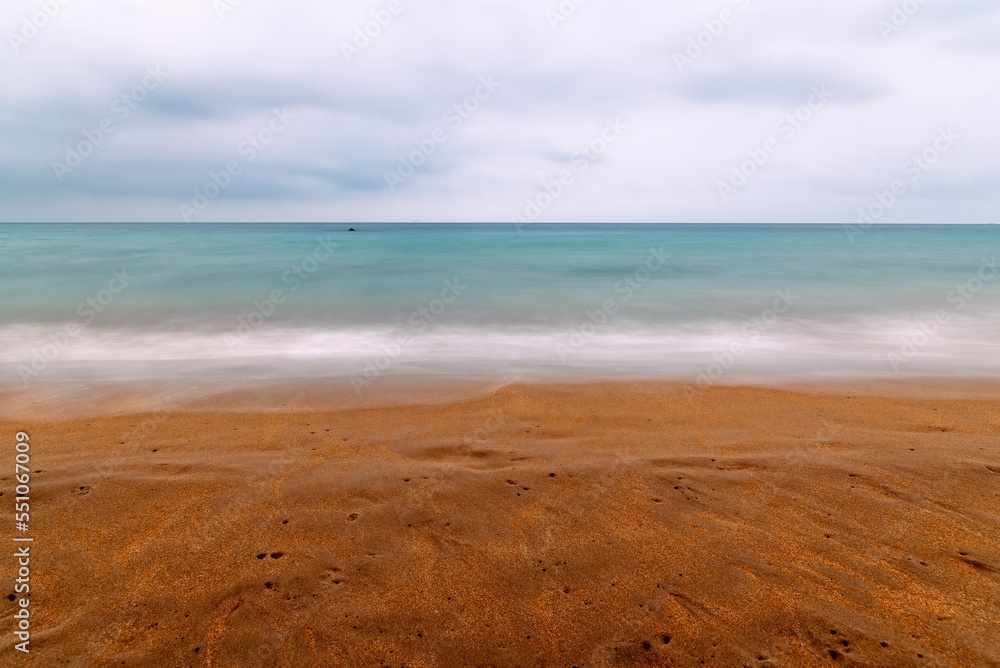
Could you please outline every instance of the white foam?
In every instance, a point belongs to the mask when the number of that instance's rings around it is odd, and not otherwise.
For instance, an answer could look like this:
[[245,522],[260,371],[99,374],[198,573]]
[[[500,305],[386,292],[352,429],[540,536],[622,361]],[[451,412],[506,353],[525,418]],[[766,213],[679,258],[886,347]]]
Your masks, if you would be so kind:
[[[441,327],[418,334],[395,328],[349,328],[290,327],[268,322],[242,339],[233,332],[204,329],[150,329],[99,327],[84,328],[73,338],[60,333],[61,328],[36,324],[0,325],[0,367],[8,379],[20,380],[27,368],[49,376],[64,374],[91,374],[109,377],[156,378],[208,370],[236,373],[248,370],[271,376],[348,375],[376,369],[379,375],[391,373],[550,374],[649,375],[694,376],[701,372],[738,373],[742,371],[788,375],[845,374],[943,373],[994,375],[1000,373],[1000,351],[994,323],[985,319],[955,317],[928,338],[916,322],[890,319],[826,322],[785,319],[760,332],[745,328],[743,323],[706,322],[681,326],[645,327],[607,325],[593,329],[548,329],[517,327]],[[892,354],[903,357],[895,369],[889,360]]]

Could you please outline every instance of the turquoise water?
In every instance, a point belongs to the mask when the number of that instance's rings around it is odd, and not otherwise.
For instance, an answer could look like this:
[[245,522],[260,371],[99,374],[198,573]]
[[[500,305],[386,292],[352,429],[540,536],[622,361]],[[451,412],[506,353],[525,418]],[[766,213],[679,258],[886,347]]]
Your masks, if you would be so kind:
[[0,225],[0,373],[4,382],[29,384],[48,378],[142,379],[197,376],[251,378],[353,376],[359,388],[387,374],[483,374],[505,376],[681,377],[706,382],[762,373],[798,377],[916,374],[995,376],[1000,372],[1000,271],[995,262],[1000,232],[996,226],[876,226],[852,235],[841,226],[737,225],[433,225],[331,225]]

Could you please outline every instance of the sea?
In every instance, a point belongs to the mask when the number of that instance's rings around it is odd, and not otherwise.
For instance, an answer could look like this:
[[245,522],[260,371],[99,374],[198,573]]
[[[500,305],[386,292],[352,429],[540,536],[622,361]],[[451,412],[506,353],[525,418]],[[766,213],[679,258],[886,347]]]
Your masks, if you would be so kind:
[[799,379],[930,377],[994,378],[1000,376],[1000,228],[994,225],[917,225],[453,224],[288,224],[0,224],[0,385],[21,386],[57,381],[347,379],[361,393],[389,376],[488,377],[511,379],[676,379],[703,385],[766,378]]

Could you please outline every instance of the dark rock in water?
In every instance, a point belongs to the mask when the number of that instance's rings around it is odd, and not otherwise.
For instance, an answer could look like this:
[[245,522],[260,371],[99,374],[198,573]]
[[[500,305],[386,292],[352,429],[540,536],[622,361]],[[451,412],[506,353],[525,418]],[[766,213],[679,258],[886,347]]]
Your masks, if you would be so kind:
[[356,231],[355,228],[349,228],[348,232],[349,231]]

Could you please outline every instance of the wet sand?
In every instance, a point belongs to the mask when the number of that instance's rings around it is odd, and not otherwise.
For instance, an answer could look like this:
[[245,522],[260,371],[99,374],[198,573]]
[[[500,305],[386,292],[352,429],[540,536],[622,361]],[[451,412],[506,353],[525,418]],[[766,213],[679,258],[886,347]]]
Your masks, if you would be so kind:
[[[55,399],[1,415],[4,450],[13,461],[14,433],[28,431],[32,448],[32,653],[13,655],[12,604],[4,601],[3,655],[33,666],[1000,666],[1000,387],[979,383],[965,392],[843,387],[780,389],[718,386],[699,392],[667,383],[515,384],[472,396],[351,406],[312,386],[294,402],[246,389],[238,398],[161,403],[77,402],[64,414]],[[3,505],[12,511],[13,477],[2,478]]]

